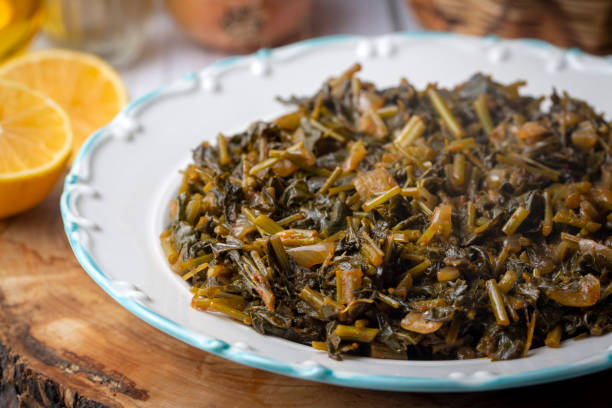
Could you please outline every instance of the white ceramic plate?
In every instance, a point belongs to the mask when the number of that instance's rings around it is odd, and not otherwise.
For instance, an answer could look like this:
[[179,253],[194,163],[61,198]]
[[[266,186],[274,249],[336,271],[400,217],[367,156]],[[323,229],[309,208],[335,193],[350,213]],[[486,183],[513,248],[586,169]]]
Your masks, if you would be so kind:
[[228,134],[246,128],[253,120],[274,118],[285,109],[275,101],[275,96],[311,95],[328,76],[341,72],[357,60],[365,67],[361,75],[381,87],[395,85],[403,75],[420,88],[433,80],[446,87],[454,85],[478,71],[491,74],[499,81],[528,80],[527,93],[550,93],[553,86],[588,101],[598,109],[612,114],[612,63],[572,50],[566,51],[538,41],[505,41],[494,38],[476,38],[435,33],[408,33],[375,38],[348,36],[320,38],[272,50],[263,50],[251,56],[231,58],[184,77],[131,103],[111,124],[92,135],[82,148],[66,181],[60,204],[67,235],[79,261],[92,278],[118,302],[148,323],[190,344],[234,361],[290,376],[348,386],[405,391],[465,391],[497,389],[558,380],[612,367],[612,334],[564,343],[560,349],[543,348],[531,351],[527,358],[493,363],[484,359],[461,361],[394,361],[364,358],[348,358],[341,362],[333,361],[323,352],[278,338],[260,335],[250,328],[219,316],[192,310],[187,285],[170,270],[160,248],[158,236],[167,223],[167,205],[180,183],[179,171],[189,162],[191,150],[203,140],[212,140],[219,131]]

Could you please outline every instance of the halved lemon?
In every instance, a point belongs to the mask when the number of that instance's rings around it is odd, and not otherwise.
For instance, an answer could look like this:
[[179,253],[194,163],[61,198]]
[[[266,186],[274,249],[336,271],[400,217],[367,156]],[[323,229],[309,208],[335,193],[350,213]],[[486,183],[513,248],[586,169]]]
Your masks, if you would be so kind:
[[128,98],[126,89],[117,72],[108,64],[99,58],[89,54],[79,52],[53,49],[37,51],[12,59],[0,67],[0,77],[17,82],[42,93],[56,101],[67,113],[71,121],[74,138],[74,154],[89,135],[99,128],[107,124],[126,105]]
[[35,206],[47,196],[61,175],[72,150],[72,132],[68,116],[58,104],[43,94],[29,89],[20,84],[0,79],[0,218],[16,214]]

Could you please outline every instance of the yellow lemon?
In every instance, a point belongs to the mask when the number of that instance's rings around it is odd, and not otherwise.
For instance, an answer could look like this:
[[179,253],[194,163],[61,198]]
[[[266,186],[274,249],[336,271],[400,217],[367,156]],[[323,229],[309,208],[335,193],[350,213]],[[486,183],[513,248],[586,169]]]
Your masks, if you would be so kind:
[[12,215],[28,209],[40,203],[49,193],[62,173],[72,150],[73,137],[69,118],[62,108],[55,102],[41,93],[31,90],[20,84],[0,79],[0,218]]
[[72,125],[74,154],[89,135],[99,128],[107,124],[125,105],[128,99],[126,89],[117,72],[107,63],[95,56],[79,52],[63,50],[42,50],[32,52],[9,61],[0,67],[0,77],[17,82],[46,95],[58,103],[68,115]]

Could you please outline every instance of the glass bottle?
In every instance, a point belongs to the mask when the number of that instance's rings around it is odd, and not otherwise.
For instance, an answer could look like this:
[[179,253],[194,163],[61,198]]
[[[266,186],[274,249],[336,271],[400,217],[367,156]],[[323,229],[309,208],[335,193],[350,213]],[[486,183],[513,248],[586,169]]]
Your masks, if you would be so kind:
[[43,28],[45,35],[54,43],[62,47],[77,49],[96,54],[113,64],[118,65],[127,63],[135,59],[140,53],[144,43],[146,26],[153,10],[153,0],[45,0],[46,19]]

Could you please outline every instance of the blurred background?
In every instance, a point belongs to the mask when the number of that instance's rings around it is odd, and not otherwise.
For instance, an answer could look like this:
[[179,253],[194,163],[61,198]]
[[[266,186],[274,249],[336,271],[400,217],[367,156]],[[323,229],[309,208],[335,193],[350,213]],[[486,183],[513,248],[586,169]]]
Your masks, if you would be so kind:
[[135,97],[187,72],[197,70],[216,60],[233,54],[251,52],[261,47],[268,47],[307,38],[343,33],[378,35],[392,32],[429,29],[481,35],[494,34],[504,37],[531,37],[544,39],[564,47],[576,47],[592,53],[605,55],[612,51],[612,0],[280,0],[4,0],[0,0],[0,61],[30,49],[53,47],[68,48],[95,53],[118,68],[131,96]]

